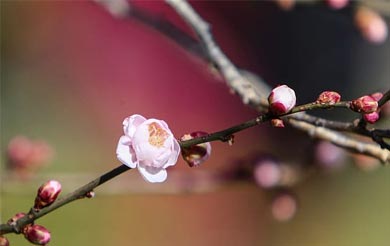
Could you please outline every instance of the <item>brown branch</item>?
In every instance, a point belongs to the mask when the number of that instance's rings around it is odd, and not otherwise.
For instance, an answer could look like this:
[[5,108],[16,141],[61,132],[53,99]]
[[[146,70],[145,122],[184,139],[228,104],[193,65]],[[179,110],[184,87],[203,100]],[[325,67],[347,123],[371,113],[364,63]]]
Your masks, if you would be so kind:
[[[214,40],[210,31],[210,25],[200,17],[194,9],[184,0],[165,0],[192,28],[202,42],[211,60],[217,67],[231,89],[237,93],[245,104],[250,104],[262,113],[266,110],[268,103],[264,94],[268,94],[270,92],[259,93],[253,85],[254,82],[242,74],[222,51]],[[367,152],[368,155],[375,157],[383,162],[384,158],[382,157],[388,154],[387,150],[381,150],[378,145],[379,150],[375,149],[375,151],[360,151],[363,149],[368,149],[372,150],[372,144],[368,143],[364,143],[357,139],[349,138],[347,142],[341,133],[336,132],[341,129],[334,129],[336,130],[327,129],[326,132],[333,137],[331,137],[333,143],[339,146],[364,154]],[[337,128],[345,127],[345,129],[349,129],[352,125],[349,123],[338,123],[319,118],[315,119],[319,123]],[[290,124],[295,128],[310,134],[313,128],[304,127],[294,122],[298,122],[297,120],[293,121],[296,116],[292,115],[285,117]],[[325,134],[316,134],[315,137],[325,140],[329,140],[330,137]],[[301,113],[299,117],[313,120],[314,119],[304,113]],[[265,84],[262,88],[268,88]],[[339,135],[341,137],[334,137]],[[314,127],[312,124],[308,124]]]
[[390,151],[386,149],[383,149],[379,146],[375,144],[362,142],[342,134],[323,127],[318,127],[313,125],[306,122],[300,121],[290,118],[289,121],[293,126],[304,131],[308,132],[310,136],[321,139],[329,141],[334,144],[357,153],[363,154],[379,159],[383,163],[390,163]]
[[106,173],[92,181],[74,191],[59,199],[49,206],[44,208],[36,211],[32,208],[27,215],[22,218],[18,219],[15,225],[5,224],[0,224],[0,235],[8,233],[20,233],[23,227],[33,222],[37,219],[61,207],[66,204],[84,197],[89,192],[100,185],[115,177],[130,169],[127,165],[121,165]]

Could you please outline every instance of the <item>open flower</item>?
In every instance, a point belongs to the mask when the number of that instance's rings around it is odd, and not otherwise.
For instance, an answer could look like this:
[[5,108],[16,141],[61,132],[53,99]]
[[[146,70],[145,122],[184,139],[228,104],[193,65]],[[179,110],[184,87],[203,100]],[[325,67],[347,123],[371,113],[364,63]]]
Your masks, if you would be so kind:
[[176,164],[180,150],[180,146],[165,122],[161,120],[153,119],[147,119],[140,115],[136,114],[126,118],[123,122],[124,130],[124,135],[119,140],[116,152],[119,160],[124,164],[131,168],[135,168],[137,167],[145,180],[153,183],[156,182],[162,182],[166,180],[167,176],[166,168]]

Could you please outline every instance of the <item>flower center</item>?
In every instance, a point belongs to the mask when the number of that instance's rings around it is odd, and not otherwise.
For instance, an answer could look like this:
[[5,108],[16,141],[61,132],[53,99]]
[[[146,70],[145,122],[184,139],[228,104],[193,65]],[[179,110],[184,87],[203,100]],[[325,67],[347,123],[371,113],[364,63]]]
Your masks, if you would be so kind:
[[169,134],[163,129],[162,129],[160,125],[155,122],[152,123],[148,125],[149,137],[148,141],[151,145],[156,147],[158,148],[163,147],[165,140],[168,138]]

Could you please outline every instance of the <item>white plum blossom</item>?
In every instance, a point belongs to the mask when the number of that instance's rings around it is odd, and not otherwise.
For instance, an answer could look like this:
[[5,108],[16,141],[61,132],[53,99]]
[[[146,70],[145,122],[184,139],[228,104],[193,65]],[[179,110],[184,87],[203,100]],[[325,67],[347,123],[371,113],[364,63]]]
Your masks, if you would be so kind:
[[167,172],[165,169],[176,164],[180,150],[180,146],[178,142],[174,137],[165,121],[154,119],[147,119],[140,115],[134,114],[123,121],[124,136],[122,136],[119,140],[116,152],[117,154],[117,158],[125,165],[131,168],[137,168],[145,180],[153,183],[166,181],[167,176]]

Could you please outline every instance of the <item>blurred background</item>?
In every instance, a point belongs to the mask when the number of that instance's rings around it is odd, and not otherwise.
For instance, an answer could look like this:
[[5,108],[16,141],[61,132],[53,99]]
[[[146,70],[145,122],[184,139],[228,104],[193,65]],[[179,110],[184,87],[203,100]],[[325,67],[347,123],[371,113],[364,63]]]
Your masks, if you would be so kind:
[[[204,60],[190,53],[166,36],[136,18],[111,15],[103,5],[88,1],[1,1],[1,223],[5,222],[17,212],[27,212],[32,205],[38,187],[48,179],[56,179],[62,183],[64,194],[119,165],[115,152],[117,142],[122,133],[122,122],[125,117],[137,113],[146,117],[166,120],[176,137],[197,130],[214,132],[255,117],[257,112],[241,103],[241,98],[231,94],[221,78]],[[350,155],[328,146],[324,148],[325,156],[340,156],[337,171],[314,168],[317,142],[302,133],[289,128],[275,129],[266,124],[236,134],[234,146],[223,143],[213,143],[213,152],[209,160],[197,168],[191,168],[182,160],[168,171],[168,182],[163,184],[145,183],[136,171],[127,172],[96,189],[96,197],[72,203],[36,221],[51,231],[53,240],[49,245],[141,245],[234,245],[305,246],[388,245],[390,213],[390,168],[380,166],[375,160]],[[287,12],[271,1],[253,2],[193,2],[194,7],[212,26],[212,31],[222,48],[235,64],[260,75],[271,86],[284,83],[295,89],[300,104],[313,101],[322,90],[337,90],[347,100],[365,94],[389,89],[390,71],[390,41],[369,42],[356,27],[353,5],[336,11],[322,3],[297,5]],[[238,182],[217,183],[224,174],[240,169],[240,165],[247,167],[263,153],[271,154],[296,169],[310,170],[310,175],[304,172],[302,181],[286,187],[273,189],[264,188],[249,174]],[[168,20],[191,37],[191,32],[170,7],[161,2],[135,1],[132,7],[144,10],[159,18]],[[9,166],[10,146],[16,146],[19,163],[17,169]],[[20,235],[6,235],[12,245],[26,245],[27,241]],[[328,117],[350,119],[357,115],[342,112],[341,116],[333,113]],[[274,203],[279,194],[290,194],[288,202]],[[278,220],[285,209],[291,215]],[[25,160],[24,152],[35,153]],[[275,212],[279,203],[283,211]],[[25,168],[26,163],[34,163],[32,167]]]

